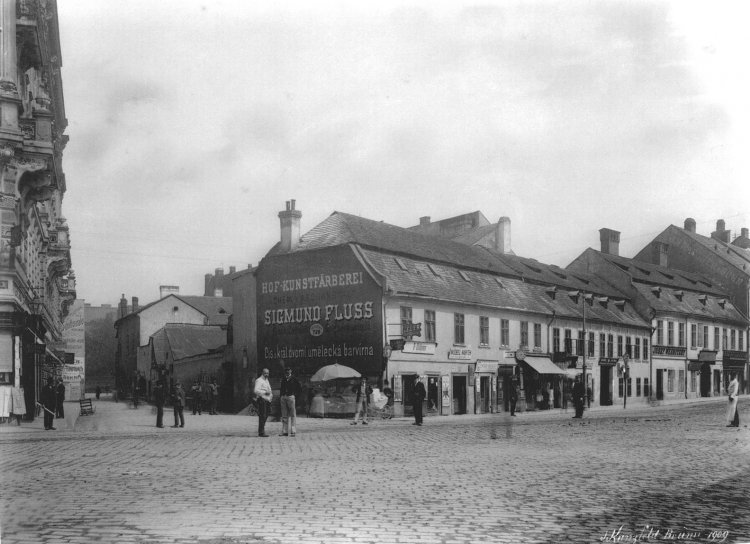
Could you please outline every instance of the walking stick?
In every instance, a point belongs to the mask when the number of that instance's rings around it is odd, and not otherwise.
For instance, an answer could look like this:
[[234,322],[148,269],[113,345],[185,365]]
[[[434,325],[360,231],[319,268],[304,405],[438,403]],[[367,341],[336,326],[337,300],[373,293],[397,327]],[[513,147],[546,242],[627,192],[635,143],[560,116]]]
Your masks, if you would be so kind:
[[54,416],[55,414],[54,412],[48,409],[42,404],[38,402],[36,402],[37,405],[42,408],[46,411]]

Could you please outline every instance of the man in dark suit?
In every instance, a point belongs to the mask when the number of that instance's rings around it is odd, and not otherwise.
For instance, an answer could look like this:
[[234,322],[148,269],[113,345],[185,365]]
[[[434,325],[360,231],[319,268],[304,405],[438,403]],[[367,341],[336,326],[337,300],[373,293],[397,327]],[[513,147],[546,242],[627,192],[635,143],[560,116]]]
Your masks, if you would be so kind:
[[165,391],[163,382],[160,380],[158,380],[155,387],[154,393],[154,397],[155,403],[157,410],[157,415],[156,426],[159,428],[163,428],[163,417],[165,398]]
[[576,380],[574,384],[572,392],[573,396],[573,400],[575,408],[575,414],[574,418],[582,418],[583,413],[584,409],[584,404],[586,393],[585,388],[580,375],[576,375]]
[[57,418],[64,419],[64,410],[65,390],[65,386],[62,378],[58,378],[58,384],[56,388],[56,408],[55,410]]
[[41,399],[44,410],[44,426],[45,430],[56,430],[53,424],[56,406],[56,394],[53,377],[49,377],[47,380],[47,384],[43,387],[41,394]]
[[425,387],[419,376],[417,376],[414,387],[412,399],[413,403],[413,409],[415,420],[415,425],[421,426],[423,422],[423,402],[426,396],[426,392]]

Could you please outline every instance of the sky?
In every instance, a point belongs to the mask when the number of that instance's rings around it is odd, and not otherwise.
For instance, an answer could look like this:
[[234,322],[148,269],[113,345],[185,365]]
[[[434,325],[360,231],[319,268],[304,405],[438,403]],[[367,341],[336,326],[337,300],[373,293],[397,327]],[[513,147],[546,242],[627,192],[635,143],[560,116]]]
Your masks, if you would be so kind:
[[92,304],[116,304],[122,294],[143,304],[159,299],[159,285],[177,285],[184,295],[203,295],[204,274],[256,265],[279,239],[279,213],[292,198],[301,212],[303,234],[337,210],[408,228],[425,215],[437,220],[479,210],[493,223],[505,215],[511,219],[511,246],[515,254],[564,267],[588,247],[599,249],[599,228],[621,231],[620,254],[630,258],[670,224],[682,226],[687,217],[696,219],[698,233],[709,236],[722,218],[733,237],[750,224],[750,78],[746,54],[750,47],[743,2],[638,1],[450,2],[276,2],[165,0],[58,0],[68,142],[63,159],[67,188],[62,208],[69,226],[78,297]]

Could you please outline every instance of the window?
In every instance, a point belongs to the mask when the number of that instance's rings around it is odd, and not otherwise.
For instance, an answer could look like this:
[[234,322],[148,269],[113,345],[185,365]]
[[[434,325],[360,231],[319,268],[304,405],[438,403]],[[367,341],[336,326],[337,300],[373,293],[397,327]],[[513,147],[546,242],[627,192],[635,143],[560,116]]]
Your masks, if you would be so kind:
[[479,332],[480,340],[480,345],[486,346],[489,345],[489,317],[485,316],[480,316],[479,321],[480,328]]
[[643,359],[648,359],[649,357],[649,348],[648,339],[643,338]]
[[627,388],[627,394],[628,398],[633,396],[633,392],[632,388],[633,378],[628,377],[626,380]]
[[576,353],[580,355],[584,355],[585,346],[584,333],[581,329],[578,332],[578,337],[576,349]]
[[520,331],[521,347],[528,347],[529,343],[529,330],[527,321],[520,321]]
[[465,318],[464,314],[458,313],[454,313],[454,344],[465,344]]
[[685,324],[683,323],[679,323],[678,326],[678,346],[683,347],[685,347]]
[[607,355],[609,358],[613,358],[614,344],[614,336],[610,333],[607,338]]
[[720,347],[720,331],[719,327],[714,327],[714,340],[713,349],[718,352],[721,348]]
[[636,337],[635,339],[634,352],[633,357],[636,359],[640,359],[641,355],[641,351],[640,349],[641,345],[641,341],[640,338]]
[[690,392],[696,392],[697,382],[697,371],[691,371],[690,374]]
[[630,357],[632,357],[633,353],[632,346],[632,338],[628,335],[625,340],[625,353]]
[[617,339],[617,356],[620,357],[623,355],[623,336],[618,334]]
[[619,397],[623,397],[624,387],[624,378],[620,377],[619,379],[618,377],[618,395]]
[[732,350],[734,350],[736,345],[736,332],[733,328],[731,331],[730,348]]
[[641,396],[641,378],[636,378],[636,396],[639,397]]
[[705,325],[703,327],[703,342],[701,346],[706,348],[707,350],[709,346],[709,327]]
[[406,330],[407,326],[412,324],[412,307],[402,306],[400,308],[401,336],[405,338],[407,337]]
[[565,329],[564,332],[565,337],[564,340],[564,351],[569,354],[573,354],[572,341],[572,331],[569,329]]
[[541,324],[535,322],[534,327],[534,347],[537,348],[541,348],[542,346],[542,328]]
[[667,325],[667,345],[671,346],[675,345],[674,343],[675,339],[674,334],[674,322],[668,320]]
[[509,320],[505,319],[501,319],[501,346],[510,346],[509,333]]
[[698,336],[697,332],[698,326],[695,324],[691,324],[690,327],[690,346],[693,350],[694,349],[698,346]]
[[656,331],[656,344],[658,345],[662,345],[664,344],[663,327],[663,321],[661,320],[657,320]]
[[685,371],[681,368],[678,373],[678,392],[684,392],[685,390]]
[[599,336],[599,347],[600,357],[606,357],[606,336],[604,333],[600,333]]
[[594,357],[595,353],[595,333],[591,332],[589,332],[588,345],[588,351],[587,355],[591,357]]
[[560,329],[558,328],[553,328],[553,352],[560,352]]
[[740,351],[744,351],[744,331],[740,330],[738,333],[738,350]]
[[644,385],[643,386],[643,394],[646,398],[650,395],[649,382],[649,378],[644,378],[643,381]]
[[436,342],[436,323],[435,312],[431,310],[425,310],[424,314],[425,326],[425,341],[430,342]]
[[668,387],[667,391],[671,393],[672,392],[674,392],[675,388],[675,373],[674,369],[668,369],[667,373],[668,375]]
[[722,349],[728,349],[728,341],[727,330],[726,328],[722,328]]

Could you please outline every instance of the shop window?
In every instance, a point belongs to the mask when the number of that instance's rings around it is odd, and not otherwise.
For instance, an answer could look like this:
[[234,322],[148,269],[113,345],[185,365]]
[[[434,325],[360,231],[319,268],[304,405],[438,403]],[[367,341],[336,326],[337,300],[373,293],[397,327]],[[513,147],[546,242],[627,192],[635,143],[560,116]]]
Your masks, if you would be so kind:
[[501,345],[507,348],[510,344],[509,333],[509,320],[505,319],[501,319]]
[[633,394],[632,385],[633,379],[629,377],[626,379],[627,389],[627,396],[632,398]]
[[696,392],[697,386],[697,371],[690,371],[690,392]]
[[678,373],[678,392],[684,392],[685,390],[685,371],[681,368]]
[[479,321],[479,328],[480,346],[489,346],[489,317],[485,316],[480,316]]
[[618,396],[622,398],[624,395],[624,380],[622,377],[618,378]]
[[643,386],[643,395],[646,397],[650,396],[649,379],[644,377],[643,381],[644,385]]
[[465,344],[465,318],[464,314],[458,313],[454,313],[454,344]]
[[636,396],[639,397],[641,396],[641,378],[636,378]]
[[425,326],[425,341],[430,342],[436,342],[436,321],[435,312],[431,310],[425,310],[424,314]]
[[675,391],[675,373],[674,369],[668,369],[668,373],[667,371],[668,377],[668,387],[667,391],[671,393]]

